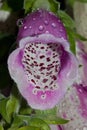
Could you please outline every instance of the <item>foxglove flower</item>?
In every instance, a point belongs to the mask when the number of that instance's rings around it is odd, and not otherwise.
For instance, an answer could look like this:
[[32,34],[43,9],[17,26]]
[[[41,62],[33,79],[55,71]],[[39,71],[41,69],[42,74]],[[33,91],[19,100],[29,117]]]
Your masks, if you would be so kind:
[[22,26],[20,27],[17,40],[19,44],[18,43],[18,48],[11,53],[8,59],[8,67],[10,74],[13,79],[17,84],[19,90],[22,95],[27,101],[30,106],[35,109],[39,109],[43,110],[52,108],[59,103],[59,102],[63,97],[66,92],[67,88],[75,81],[77,74],[77,67],[78,67],[76,58],[75,57],[70,51],[69,47],[69,43],[67,41],[67,35],[64,27],[62,23],[58,17],[57,17],[52,13],[45,10],[37,10],[37,11],[30,14],[25,17],[22,21]]
[[79,42],[77,44],[77,55],[79,62],[80,65],[79,70],[80,75],[79,78],[78,83],[75,85],[77,92],[80,102],[79,109],[80,113],[83,117],[87,119],[87,56],[86,47],[83,43]]
[[66,119],[69,119],[70,120],[69,123],[64,125],[64,130],[87,130],[87,49],[86,44],[84,44],[78,41],[76,44],[77,45],[76,52],[77,52],[76,54],[79,64],[79,73],[76,83],[72,86],[74,87],[71,87],[65,96],[65,97],[62,101],[59,106],[59,110],[58,115]]

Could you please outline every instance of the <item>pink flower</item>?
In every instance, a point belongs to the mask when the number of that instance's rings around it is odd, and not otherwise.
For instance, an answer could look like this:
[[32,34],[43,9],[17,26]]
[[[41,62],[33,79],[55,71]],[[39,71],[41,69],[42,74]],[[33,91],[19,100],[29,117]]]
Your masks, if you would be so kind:
[[86,45],[82,44],[84,43],[78,42],[77,45],[77,55],[79,62],[80,65],[79,70],[79,74],[80,72],[78,83],[75,85],[78,97],[79,97],[80,103],[79,107],[79,111],[82,116],[87,119],[87,53],[85,49],[86,49]]
[[67,41],[67,35],[64,27],[62,23],[59,18],[54,15],[53,13],[43,10],[37,10],[37,11],[30,14],[25,17],[22,22],[23,22],[21,27],[20,27],[17,40],[19,44],[18,48],[11,53],[8,59],[8,67],[10,74],[12,78],[17,84],[19,90],[22,95],[27,101],[30,106],[35,109],[39,109],[43,110],[52,108],[59,103],[59,102],[64,96],[69,86],[71,86],[74,81],[76,80],[77,74],[77,70],[78,66],[77,61],[75,57],[70,51],[69,47],[69,43]]
[[86,44],[80,43],[82,42],[78,42],[76,43],[77,47],[77,54],[76,54],[79,64],[79,70],[77,82],[73,85],[66,94],[65,97],[60,104],[58,109],[59,111],[58,110],[58,115],[66,119],[67,119],[71,120],[68,122],[70,123],[64,124],[64,130],[87,130],[87,55]]

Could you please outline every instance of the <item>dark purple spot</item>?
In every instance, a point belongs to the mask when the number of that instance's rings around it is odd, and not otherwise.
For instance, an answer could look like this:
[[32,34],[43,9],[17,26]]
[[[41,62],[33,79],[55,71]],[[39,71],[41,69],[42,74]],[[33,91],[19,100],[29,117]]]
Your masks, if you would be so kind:
[[46,83],[48,80],[49,79],[43,79],[43,83]]
[[34,80],[35,79],[31,79],[31,81],[35,84],[36,84]]
[[49,56],[47,59],[47,62],[51,61],[50,60]]
[[40,66],[43,66],[44,64],[45,63],[40,63],[39,67]]
[[44,49],[44,47],[41,47],[41,49]]
[[45,57],[43,54],[42,56],[40,56],[41,59]]

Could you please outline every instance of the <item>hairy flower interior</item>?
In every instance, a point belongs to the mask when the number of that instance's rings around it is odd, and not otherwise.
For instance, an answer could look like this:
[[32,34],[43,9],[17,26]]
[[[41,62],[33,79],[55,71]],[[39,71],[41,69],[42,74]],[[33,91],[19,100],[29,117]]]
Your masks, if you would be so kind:
[[46,44],[40,43],[28,43],[30,44],[26,44],[24,48],[23,58],[22,59],[22,63],[24,67],[24,69],[26,73],[28,81],[33,84],[38,91],[41,90],[45,91],[46,90],[53,90],[58,88],[57,79],[58,74],[60,70],[61,64],[60,60],[60,56],[61,50],[59,49],[60,47],[61,46],[57,43],[50,43]]

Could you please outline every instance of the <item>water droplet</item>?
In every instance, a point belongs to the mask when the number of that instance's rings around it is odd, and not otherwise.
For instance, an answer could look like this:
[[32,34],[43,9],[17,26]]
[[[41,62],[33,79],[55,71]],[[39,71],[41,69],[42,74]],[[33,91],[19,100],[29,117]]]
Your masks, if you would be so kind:
[[45,25],[48,25],[48,21],[46,20],[44,21]]
[[49,31],[44,32],[48,34],[49,34]]
[[37,18],[33,18],[34,22],[36,19]]
[[32,91],[34,95],[37,95],[37,89],[35,87]]
[[27,26],[24,26],[24,29],[27,29]]
[[29,26],[30,29],[33,27]]
[[21,27],[23,24],[23,19],[18,19],[17,24],[18,27]]
[[52,23],[52,27],[54,27],[55,29],[56,25],[55,23],[54,23]]
[[42,94],[44,95],[41,95],[41,99],[45,99],[46,98],[46,94]]
[[82,93],[82,89],[78,89],[80,93]]
[[40,32],[41,31],[45,28],[41,25],[39,27]]
[[62,21],[58,20],[58,24],[59,23]]

